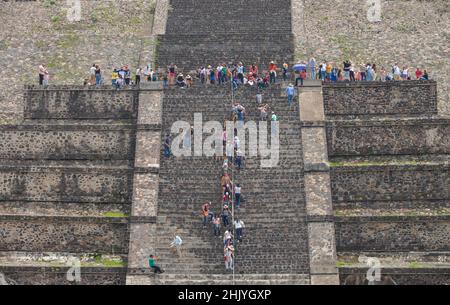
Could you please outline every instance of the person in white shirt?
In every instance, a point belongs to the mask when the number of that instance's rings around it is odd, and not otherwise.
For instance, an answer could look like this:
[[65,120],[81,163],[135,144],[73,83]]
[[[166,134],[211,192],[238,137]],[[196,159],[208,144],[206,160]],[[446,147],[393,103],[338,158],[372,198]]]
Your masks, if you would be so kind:
[[240,184],[236,184],[235,189],[235,195],[236,203],[236,207],[239,208],[241,200],[241,188]]
[[96,64],[92,64],[94,65],[90,68],[90,78],[89,85],[93,86],[94,85],[96,84],[96,76],[95,78],[96,70]]
[[233,262],[234,254],[234,247],[231,245],[227,247],[225,247],[224,251],[225,267],[227,271],[229,270],[233,270],[234,268]]
[[140,84],[142,73],[143,75],[143,71],[142,68],[138,68],[136,71],[136,80],[135,84],[138,85]]
[[236,239],[240,242],[242,242],[242,237],[244,225],[244,222],[238,218],[237,217],[234,223],[234,226],[236,230]]
[[401,71],[397,63],[395,63],[394,67],[393,65],[393,70],[394,80],[400,80],[401,75]]
[[182,239],[177,235],[172,242],[171,241],[170,247],[173,253],[174,254],[178,254],[179,257],[183,256],[182,255],[181,251],[181,247],[183,243]]
[[44,83],[45,73],[46,69],[44,64],[41,64],[39,67],[39,85],[43,85]]
[[403,80],[407,80],[409,76],[409,69],[406,67],[404,67],[402,73],[402,78]]

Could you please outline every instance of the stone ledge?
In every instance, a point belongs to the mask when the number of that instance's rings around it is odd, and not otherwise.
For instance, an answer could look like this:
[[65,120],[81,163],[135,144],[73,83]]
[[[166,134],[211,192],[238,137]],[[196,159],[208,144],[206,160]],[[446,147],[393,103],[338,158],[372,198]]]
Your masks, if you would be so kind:
[[376,117],[370,120],[345,120],[327,121],[326,124],[327,129],[330,128],[339,128],[370,127],[378,127],[401,126],[406,126],[441,125],[450,125],[450,118],[446,117],[440,117],[435,116],[431,117],[426,117],[422,118],[414,117],[408,117],[399,119],[394,117],[390,117],[382,118]]
[[320,222],[329,223],[334,223],[335,221],[335,216],[333,215],[307,215],[307,222],[312,223],[322,223]]
[[137,126],[137,130],[140,131],[158,131],[162,130],[162,124],[138,124]]
[[34,124],[12,125],[0,125],[0,131],[26,131],[35,132],[46,131],[50,132],[55,131],[134,131],[136,128],[136,124],[130,123],[124,124],[105,124],[93,125],[71,124],[66,125],[46,124]]
[[153,224],[157,222],[157,217],[155,216],[131,216],[130,219],[130,223],[133,224],[144,224],[149,223]]
[[328,172],[330,171],[330,167],[328,163],[305,163],[304,166],[304,172]]
[[36,221],[41,221],[49,223],[52,222],[64,222],[77,223],[81,222],[88,223],[113,223],[128,224],[130,221],[128,217],[119,218],[111,217],[89,217],[81,216],[83,217],[61,216],[34,216],[12,215],[0,215],[0,220],[13,221],[27,221],[31,222]]
[[334,216],[334,221],[340,223],[350,222],[354,223],[377,222],[403,222],[407,223],[416,222],[446,222],[450,221],[450,215],[441,215],[439,216]]
[[361,82],[323,82],[323,89],[334,88],[340,88],[353,87],[351,88],[360,87],[396,87],[401,86],[406,87],[429,86],[436,86],[437,82],[434,80],[422,81],[424,80],[410,80],[406,81],[391,81],[383,82],[379,81]]
[[326,125],[325,121],[300,121],[300,126],[303,128],[313,128],[322,127],[326,127]]
[[450,169],[450,164],[445,163],[443,164],[422,164],[412,165],[408,164],[404,165],[386,164],[375,165],[361,166],[335,166],[331,167],[331,172],[341,173],[342,172],[375,172],[398,171],[434,171],[438,170],[441,171],[445,171]]
[[155,166],[149,167],[136,167],[134,168],[134,172],[138,174],[159,174],[160,170],[159,164],[155,164]]

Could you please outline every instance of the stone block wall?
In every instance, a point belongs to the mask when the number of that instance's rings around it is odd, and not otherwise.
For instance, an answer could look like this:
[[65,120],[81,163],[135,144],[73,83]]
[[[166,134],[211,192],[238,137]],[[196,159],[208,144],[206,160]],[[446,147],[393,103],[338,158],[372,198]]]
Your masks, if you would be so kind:
[[394,216],[390,217],[335,217],[336,235],[336,243],[338,251],[379,251],[390,252],[413,251],[450,251],[449,235],[450,229],[450,216],[434,217],[409,217]]
[[75,218],[71,217],[50,217],[0,216],[0,234],[1,238],[0,251],[55,252],[86,253],[128,254],[128,220],[111,218],[109,219],[82,217]]
[[325,84],[323,88],[325,113],[328,117],[341,116],[384,115],[394,115],[397,117],[403,115],[437,115],[437,83],[434,81],[409,81],[407,82],[391,82],[337,83]]
[[387,165],[385,166],[376,166],[336,167],[331,169],[331,182],[333,202],[376,201],[400,201],[423,200],[448,200],[450,197],[450,191],[448,187],[450,184],[450,178],[449,165],[395,166]]
[[113,125],[98,125],[94,126],[84,125],[24,125],[18,126],[4,125],[0,126],[0,142],[4,144],[0,146],[0,159],[5,160],[103,160],[131,160],[134,156],[135,134],[135,128],[131,124]]
[[24,117],[27,119],[70,119],[74,118],[79,119],[136,119],[138,100],[138,91],[134,90],[114,90],[107,86],[102,90],[85,87],[67,86],[50,87],[44,90],[36,86],[25,86],[25,102]]
[[80,272],[81,282],[69,281],[67,279],[67,272],[69,271],[69,267],[23,267],[15,266],[13,267],[0,267],[0,271],[4,276],[7,283],[13,285],[13,284],[28,285],[125,285],[125,280],[126,268],[117,268],[81,267]]
[[[390,277],[394,281],[396,285],[450,285],[450,278],[449,276],[450,272],[449,268],[421,268],[417,269],[407,268],[382,268],[381,273],[382,276]],[[368,285],[364,281],[366,278],[367,268],[357,268],[347,267],[340,269],[340,281],[342,285],[353,285],[357,284],[355,279],[358,279],[358,285]]]
[[106,168],[75,168],[27,167],[22,167],[18,166],[0,167],[0,178],[3,182],[0,191],[0,200],[45,201],[52,201],[110,203],[128,203],[131,199],[132,173],[129,169]]
[[410,119],[406,120],[396,119],[353,121],[333,121],[327,123],[327,131],[328,153],[331,156],[353,156],[376,155],[408,155],[431,154],[450,154],[450,120],[445,118],[427,119],[421,119]]

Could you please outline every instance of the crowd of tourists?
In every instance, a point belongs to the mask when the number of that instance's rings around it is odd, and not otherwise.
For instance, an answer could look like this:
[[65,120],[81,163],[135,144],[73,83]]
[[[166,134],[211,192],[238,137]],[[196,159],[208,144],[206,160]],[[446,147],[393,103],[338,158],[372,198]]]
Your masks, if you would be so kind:
[[298,76],[295,82],[306,79],[308,73],[311,80],[320,80],[326,82],[351,81],[391,81],[410,80],[414,79],[419,80],[428,80],[429,76],[427,70],[423,70],[418,67],[415,70],[407,66],[401,66],[397,63],[392,64],[390,67],[384,66],[378,67],[375,63],[355,64],[348,60],[344,61],[341,66],[329,61],[318,62],[315,58],[311,58],[307,63],[303,61],[294,65],[294,70],[299,73],[303,73],[302,77]]
[[[145,68],[138,67],[133,74],[128,65],[113,69],[111,73],[111,84],[113,88],[120,89],[127,87],[138,86],[141,82],[162,81],[164,87],[176,86],[182,88],[189,88],[195,84],[210,85],[232,85],[233,89],[243,86],[254,86],[260,89],[266,88],[280,81],[295,81],[295,86],[302,85],[306,79],[319,80],[324,82],[357,81],[377,81],[428,80],[429,76],[428,72],[419,68],[411,68],[405,65],[400,66],[397,62],[388,67],[384,65],[380,67],[376,63],[355,64],[346,59],[341,65],[328,61],[316,61],[315,57],[307,61],[301,61],[291,66],[286,61],[279,66],[273,60],[268,64],[267,69],[261,69],[256,63],[246,66],[241,62],[229,64],[220,63],[215,66],[208,65],[202,66],[195,70],[189,71],[186,75],[179,71],[178,67],[172,62],[168,67],[154,70],[149,63]],[[89,77],[84,79],[84,85],[93,86],[105,85],[102,70],[98,64],[93,64],[89,70]],[[50,77],[48,69],[45,64],[40,64],[39,69],[39,84],[46,87],[49,83]]]

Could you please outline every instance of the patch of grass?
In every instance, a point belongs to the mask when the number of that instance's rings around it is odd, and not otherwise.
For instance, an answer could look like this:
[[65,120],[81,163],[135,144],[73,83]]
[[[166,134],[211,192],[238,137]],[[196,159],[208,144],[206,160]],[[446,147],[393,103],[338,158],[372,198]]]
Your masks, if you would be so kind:
[[126,263],[121,260],[107,259],[99,259],[101,260],[96,260],[96,264],[97,263],[105,267],[125,267],[126,265]]
[[70,49],[78,45],[80,41],[80,37],[77,34],[73,33],[69,33],[71,34],[64,35],[57,41],[57,45],[60,47],[64,49]]
[[349,267],[353,265],[353,263],[341,261],[336,261],[336,267],[341,268],[345,267]]
[[120,212],[108,211],[110,212],[108,212],[103,213],[104,218],[105,217],[118,218],[124,218],[129,216],[125,214]]
[[9,44],[5,41],[0,41],[0,50],[7,50],[9,48]]
[[59,17],[61,16],[55,15],[51,17],[51,21],[54,23],[55,23],[59,22],[61,18]]
[[45,0],[44,2],[44,6],[49,7],[54,5],[58,2],[55,0]]
[[47,43],[43,40],[36,40],[35,43],[34,43],[37,48],[43,48],[47,46]]
[[83,262],[82,265],[83,266],[87,267],[95,265],[100,265],[103,267],[124,267],[126,266],[126,262],[125,262],[120,258],[104,258],[101,254],[97,253],[95,253],[90,256],[93,260],[93,262]]
[[419,262],[410,262],[408,267],[411,268],[423,268],[423,265]]

